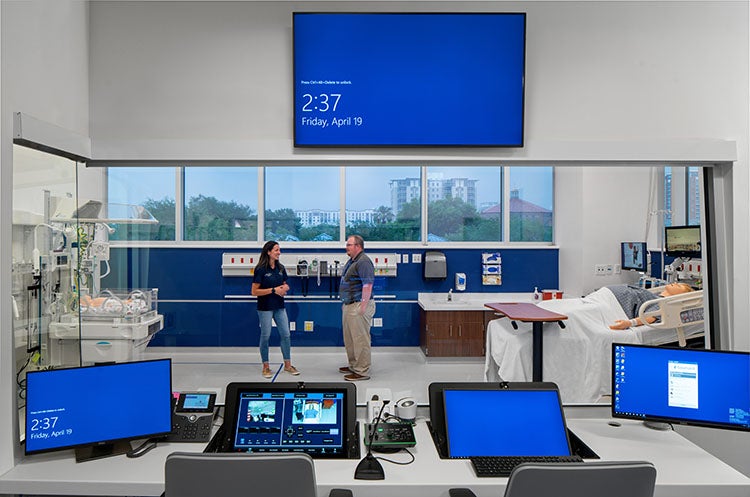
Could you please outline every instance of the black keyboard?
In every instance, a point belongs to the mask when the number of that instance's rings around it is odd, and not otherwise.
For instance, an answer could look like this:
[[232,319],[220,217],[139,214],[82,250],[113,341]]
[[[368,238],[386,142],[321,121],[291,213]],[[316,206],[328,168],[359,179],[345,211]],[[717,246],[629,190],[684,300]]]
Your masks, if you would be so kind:
[[523,463],[559,463],[580,462],[584,461],[581,457],[577,455],[571,456],[475,456],[469,458],[478,477],[508,477],[514,468]]

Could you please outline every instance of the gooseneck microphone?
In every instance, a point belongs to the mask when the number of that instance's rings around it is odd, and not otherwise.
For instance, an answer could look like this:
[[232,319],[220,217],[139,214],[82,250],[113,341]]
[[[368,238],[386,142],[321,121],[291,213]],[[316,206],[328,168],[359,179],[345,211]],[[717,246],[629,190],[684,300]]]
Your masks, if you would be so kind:
[[389,400],[383,400],[383,403],[378,414],[369,437],[367,452],[366,456],[359,463],[355,471],[354,479],[371,480],[383,480],[385,477],[383,468],[379,461],[373,456],[371,448],[384,408],[389,402]]

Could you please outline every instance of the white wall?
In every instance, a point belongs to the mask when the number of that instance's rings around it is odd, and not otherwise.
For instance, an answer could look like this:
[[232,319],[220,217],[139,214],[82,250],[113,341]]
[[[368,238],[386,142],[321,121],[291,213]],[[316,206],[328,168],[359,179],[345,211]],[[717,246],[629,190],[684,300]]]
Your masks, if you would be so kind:
[[[96,159],[221,159],[292,160],[359,158],[441,158],[458,156],[536,161],[571,158],[596,160],[603,149],[608,159],[701,159],[689,145],[691,139],[736,140],[738,160],[733,170],[733,279],[730,283],[735,305],[728,303],[735,324],[733,348],[750,350],[750,333],[744,323],[749,322],[750,222],[748,159],[748,2],[568,2],[301,2],[91,2],[91,135]],[[291,12],[296,7],[301,10],[334,11],[477,11],[527,11],[526,131],[527,145],[521,150],[403,150],[395,157],[382,150],[336,152],[297,150],[292,147]],[[569,195],[557,185],[557,224],[572,232],[560,235],[563,288],[579,294],[607,282],[593,278],[591,263],[616,262],[612,240],[604,239],[595,201],[604,200],[617,207],[613,189],[596,187],[598,180],[617,187],[607,174],[588,168],[561,174],[577,193]],[[642,215],[624,224],[625,228],[642,230]]]
[[[0,73],[1,90],[0,113],[1,138],[0,143],[1,167],[0,186],[0,225],[6,227],[11,225],[12,158],[13,112],[24,112],[39,119],[85,136],[89,136],[88,2],[67,0],[43,1],[28,0],[24,1],[3,0],[0,4],[0,46],[2,50]],[[0,330],[11,330],[10,293],[11,246],[9,230],[3,229],[0,243]],[[4,401],[0,405],[0,473],[11,468],[14,450],[18,445],[11,440],[17,433],[13,412],[15,405]],[[0,332],[0,399],[15,399],[15,371],[13,359],[12,334]]]

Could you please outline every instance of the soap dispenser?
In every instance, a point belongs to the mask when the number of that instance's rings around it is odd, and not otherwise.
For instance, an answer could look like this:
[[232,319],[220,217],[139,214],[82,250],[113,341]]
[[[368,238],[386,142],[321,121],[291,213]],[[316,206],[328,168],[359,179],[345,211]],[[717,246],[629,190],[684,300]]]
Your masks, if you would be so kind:
[[540,294],[537,287],[534,288],[533,298],[535,302],[540,300]]

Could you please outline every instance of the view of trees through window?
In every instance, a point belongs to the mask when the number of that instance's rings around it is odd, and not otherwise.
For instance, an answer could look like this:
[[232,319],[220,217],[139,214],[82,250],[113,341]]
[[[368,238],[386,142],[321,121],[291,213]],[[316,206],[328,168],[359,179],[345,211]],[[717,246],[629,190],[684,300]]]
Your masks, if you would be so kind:
[[[146,207],[159,222],[157,226],[132,226],[112,239],[211,241],[259,241],[266,240],[319,242],[340,241],[348,234],[356,232],[369,241],[419,242],[423,236],[423,201],[427,206],[426,232],[427,242],[508,241],[552,242],[553,220],[553,167],[451,166],[447,167],[393,166],[322,166],[230,167],[179,167],[175,179],[175,168],[110,168],[109,173],[109,195]],[[182,188],[184,200],[181,227],[177,227],[177,193],[174,188]],[[259,235],[258,212],[263,209],[263,230]],[[260,199],[258,180],[262,177],[264,181]]]

